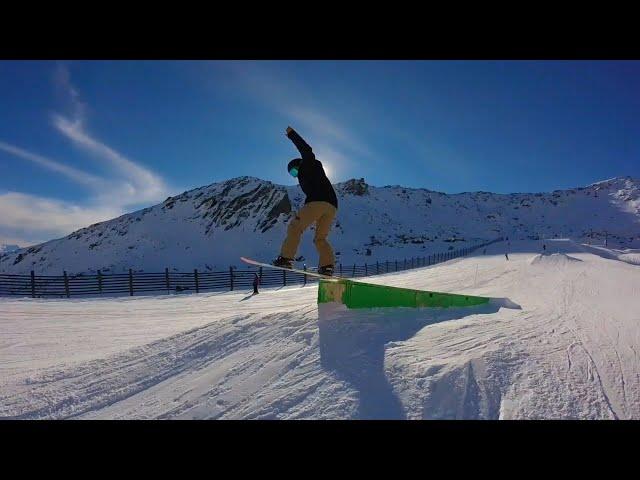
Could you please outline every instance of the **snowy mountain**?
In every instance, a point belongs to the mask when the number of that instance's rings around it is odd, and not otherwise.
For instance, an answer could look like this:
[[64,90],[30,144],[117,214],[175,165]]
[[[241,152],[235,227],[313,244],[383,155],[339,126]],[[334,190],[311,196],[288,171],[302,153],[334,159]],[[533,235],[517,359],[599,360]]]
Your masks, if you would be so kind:
[[[640,182],[628,177],[607,180],[583,187],[544,193],[497,194],[485,192],[447,194],[425,189],[414,189],[397,186],[375,187],[354,179],[336,185],[339,202],[338,218],[330,237],[339,261],[345,264],[371,262],[408,258],[472,245],[501,236],[517,239],[568,237],[587,242],[589,238],[602,245],[606,234],[609,246],[630,247],[640,242]],[[296,210],[303,205],[304,195],[298,186],[283,186],[252,177],[239,177],[192,190],[167,199],[160,204],[76,231],[66,237],[0,255],[0,273],[26,274],[32,269],[42,275],[59,275],[64,270],[70,273],[94,272],[99,269],[105,273],[122,273],[132,268],[136,271],[163,271],[166,266],[175,271],[222,270],[233,264],[245,268],[237,259],[241,255],[269,261],[277,255],[289,221]],[[317,257],[312,241],[313,232],[307,230],[299,251],[300,259],[311,266],[316,265]]]
[[10,244],[0,244],[0,255],[1,255],[9,253],[16,251],[20,248],[18,245]]

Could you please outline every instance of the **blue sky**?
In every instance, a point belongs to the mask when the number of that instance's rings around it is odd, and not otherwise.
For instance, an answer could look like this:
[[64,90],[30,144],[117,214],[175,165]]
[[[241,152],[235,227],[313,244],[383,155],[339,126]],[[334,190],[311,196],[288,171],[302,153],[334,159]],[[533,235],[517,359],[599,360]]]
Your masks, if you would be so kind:
[[334,182],[363,177],[369,184],[420,187],[451,193],[480,190],[504,193],[546,191],[583,185],[615,176],[640,176],[640,62],[556,61],[231,61],[72,61],[0,61],[0,243],[26,245],[62,236],[78,228],[159,202],[168,196],[235,176],[250,175],[284,184],[293,184],[284,167],[297,153],[284,133],[287,124],[295,127],[312,146]]

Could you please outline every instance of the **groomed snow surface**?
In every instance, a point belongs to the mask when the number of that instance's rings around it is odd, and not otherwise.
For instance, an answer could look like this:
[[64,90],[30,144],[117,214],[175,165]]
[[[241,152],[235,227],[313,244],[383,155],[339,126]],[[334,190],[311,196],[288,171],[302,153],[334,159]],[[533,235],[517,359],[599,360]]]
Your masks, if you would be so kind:
[[81,300],[0,299],[0,418],[163,419],[353,419],[388,418],[419,419],[640,419],[640,270],[634,261],[638,252],[618,251],[561,240],[547,242],[547,254],[541,255],[541,242],[498,243],[469,257],[411,271],[369,278],[370,283],[507,298],[523,307],[518,310],[489,305],[456,309],[396,309],[356,310],[319,318],[316,286],[266,289],[256,296],[240,292]]

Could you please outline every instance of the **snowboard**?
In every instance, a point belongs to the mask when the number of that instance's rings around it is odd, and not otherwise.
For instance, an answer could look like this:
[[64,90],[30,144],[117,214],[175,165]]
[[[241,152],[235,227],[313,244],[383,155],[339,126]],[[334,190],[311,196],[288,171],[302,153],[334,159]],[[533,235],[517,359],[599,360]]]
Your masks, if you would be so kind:
[[314,277],[331,280],[338,280],[343,277],[323,275],[316,272],[303,270],[294,268],[289,268],[281,267],[266,263],[259,262],[245,257],[239,257],[245,263],[256,266],[261,266],[267,268],[276,269],[280,270],[293,272]]

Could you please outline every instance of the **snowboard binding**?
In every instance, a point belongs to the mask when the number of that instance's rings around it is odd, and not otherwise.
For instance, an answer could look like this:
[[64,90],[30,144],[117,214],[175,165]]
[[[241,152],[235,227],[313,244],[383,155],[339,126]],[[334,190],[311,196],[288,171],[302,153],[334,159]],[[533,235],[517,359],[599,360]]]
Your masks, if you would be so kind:
[[287,268],[289,269],[293,268],[293,259],[286,258],[281,256],[278,256],[272,263],[272,265],[283,268]]
[[327,266],[322,266],[318,268],[317,272],[322,275],[331,276],[333,276],[334,270],[334,266],[332,265],[325,265]]

